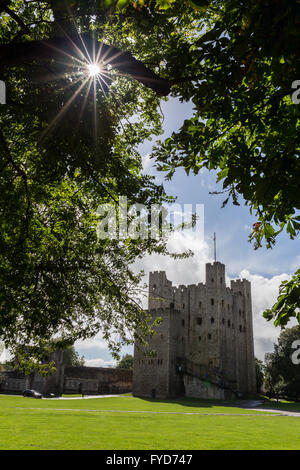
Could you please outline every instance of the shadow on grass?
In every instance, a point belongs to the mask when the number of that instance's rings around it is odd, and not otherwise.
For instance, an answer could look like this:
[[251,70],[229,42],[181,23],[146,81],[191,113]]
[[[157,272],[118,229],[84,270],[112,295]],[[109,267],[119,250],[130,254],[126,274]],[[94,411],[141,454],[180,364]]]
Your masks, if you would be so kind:
[[203,399],[197,398],[181,397],[165,399],[153,398],[140,397],[136,397],[145,402],[152,403],[158,403],[169,404],[174,405],[174,404],[185,407],[202,408],[210,408],[214,406],[234,406],[234,404],[239,402],[233,400],[231,401],[229,400],[225,402],[223,400],[211,399]]

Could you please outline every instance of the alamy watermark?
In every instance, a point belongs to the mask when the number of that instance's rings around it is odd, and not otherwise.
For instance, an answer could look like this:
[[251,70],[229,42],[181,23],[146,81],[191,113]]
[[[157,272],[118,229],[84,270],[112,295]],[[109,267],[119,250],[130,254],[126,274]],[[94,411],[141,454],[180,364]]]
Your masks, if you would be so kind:
[[0,104],[6,104],[6,85],[4,81],[0,80]]
[[119,196],[118,206],[111,204],[103,204],[98,207],[97,212],[101,219],[97,227],[97,234],[99,239],[158,239],[183,230],[190,229],[194,232],[196,232],[199,239],[204,240],[204,204],[195,204],[195,212],[193,204],[176,204],[165,206],[154,204],[148,207],[142,204],[134,204],[129,207],[127,197],[125,196]]
[[299,365],[300,363],[300,339],[298,340],[293,341],[292,345],[292,349],[296,349],[296,351],[294,351],[291,357],[293,365]]
[[300,80],[295,80],[292,84],[292,89],[296,89],[297,90],[293,92],[291,98],[294,104],[299,104],[300,102]]

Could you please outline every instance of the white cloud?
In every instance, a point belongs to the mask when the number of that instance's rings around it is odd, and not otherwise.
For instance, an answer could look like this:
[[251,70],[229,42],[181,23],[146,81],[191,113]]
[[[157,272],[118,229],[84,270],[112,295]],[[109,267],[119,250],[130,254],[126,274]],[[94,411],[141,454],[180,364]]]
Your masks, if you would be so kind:
[[95,337],[88,339],[84,340],[80,340],[75,343],[76,350],[83,350],[81,349],[87,350],[91,350],[95,351],[100,350],[106,350],[107,348],[107,344],[103,339],[100,333],[98,333]]
[[7,359],[7,354],[6,350],[3,350],[3,351],[0,356],[0,363],[2,363],[6,361]]
[[144,269],[147,283],[149,271],[167,271],[167,277],[172,281],[174,285],[179,284],[192,284],[204,281],[205,273],[205,263],[212,261],[209,257],[209,247],[207,243],[199,237],[199,233],[188,230],[176,233],[170,237],[167,246],[169,251],[175,253],[181,253],[190,249],[194,254],[192,257],[180,260],[157,254],[148,255],[140,260],[136,261],[133,267],[137,272]]
[[150,154],[148,153],[144,155],[143,156],[142,158],[143,172],[146,173],[150,170],[154,168],[154,160],[150,158]]
[[90,367],[113,367],[116,365],[116,361],[112,360],[107,360],[107,361],[102,358],[98,358],[94,359],[91,359],[85,360],[85,366]]

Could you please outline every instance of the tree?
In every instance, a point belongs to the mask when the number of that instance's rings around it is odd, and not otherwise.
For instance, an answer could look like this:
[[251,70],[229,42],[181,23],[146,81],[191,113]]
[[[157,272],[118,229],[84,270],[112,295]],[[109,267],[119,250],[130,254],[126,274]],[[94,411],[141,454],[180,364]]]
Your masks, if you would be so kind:
[[300,399],[300,367],[293,358],[296,351],[294,342],[298,341],[300,345],[300,326],[296,326],[291,328],[283,330],[280,335],[277,342],[274,346],[274,351],[265,355],[265,368],[266,386],[271,396],[280,397],[286,397],[294,399]]
[[118,363],[117,362],[116,368],[127,369],[132,369],[133,367],[133,361],[134,359],[132,355],[128,354],[124,355]]
[[74,346],[67,347],[69,348],[64,349],[63,359],[63,363],[65,366],[69,366],[78,367],[84,366],[85,360],[84,356],[80,356],[78,352],[76,351]]
[[[186,121],[178,132],[174,132],[171,137],[157,145],[153,156],[158,160],[158,169],[167,172],[167,177],[171,178],[178,167],[183,167],[188,175],[191,171],[196,174],[204,167],[210,170],[218,170],[218,181],[223,181],[224,205],[231,199],[234,204],[239,205],[242,197],[257,220],[249,237],[255,248],[261,247],[265,239],[267,248],[271,248],[275,243],[277,235],[285,229],[291,239],[296,238],[300,228],[300,201],[298,185],[300,175],[299,140],[300,108],[293,99],[300,94],[295,90],[300,76],[299,48],[300,44],[299,28],[300,6],[296,0],[289,1],[277,0],[271,3],[267,1],[212,0],[195,2],[202,13],[202,20],[194,23],[199,35],[186,35],[180,43],[180,51],[185,54],[171,54],[165,58],[168,73],[174,76],[176,70],[182,71],[187,80],[172,87],[172,95],[184,100],[191,100],[194,105],[194,115]],[[275,319],[275,325],[284,325],[291,317],[299,314],[292,308],[283,308],[276,305],[265,314],[267,319]],[[287,291],[283,285],[279,305],[295,306],[294,295],[300,288],[299,271],[292,280],[294,289]]]
[[[137,148],[144,140],[162,132],[159,102],[169,83],[159,76],[160,62],[169,43],[169,37],[181,37],[181,27],[165,18],[154,4],[141,12],[131,5],[126,12],[106,7],[105,2],[68,1],[64,3],[55,0],[24,2],[13,0],[1,2],[0,41],[0,74],[7,87],[7,105],[0,108],[0,202],[1,212],[0,265],[0,337],[22,367],[45,368],[42,359],[46,349],[70,346],[75,340],[88,338],[100,331],[116,358],[122,346],[152,334],[153,324],[136,300],[140,290],[140,276],[133,273],[131,266],[136,258],[152,252],[167,254],[166,239],[139,239],[128,236],[121,239],[98,239],[96,232],[98,222],[97,209],[100,205],[110,204],[117,208],[119,195],[127,195],[128,205],[142,204],[147,208],[173,201],[165,193],[163,187],[142,173],[142,160]],[[96,51],[119,54],[117,64],[114,57],[104,55],[113,64],[103,64],[103,72],[93,79],[89,78],[88,65],[93,59],[93,44]],[[95,36],[95,42],[91,41],[91,31]]]
[[264,382],[264,366],[263,361],[259,360],[260,359],[255,358],[255,362],[256,378],[257,393],[260,393],[261,391],[262,386]]
[[285,326],[292,317],[296,317],[300,324],[300,270],[297,270],[294,276],[292,276],[291,280],[282,282],[279,289],[279,295],[277,300],[271,309],[267,309],[264,313],[264,315],[267,320],[271,320],[274,318],[274,323],[277,327],[277,325]]

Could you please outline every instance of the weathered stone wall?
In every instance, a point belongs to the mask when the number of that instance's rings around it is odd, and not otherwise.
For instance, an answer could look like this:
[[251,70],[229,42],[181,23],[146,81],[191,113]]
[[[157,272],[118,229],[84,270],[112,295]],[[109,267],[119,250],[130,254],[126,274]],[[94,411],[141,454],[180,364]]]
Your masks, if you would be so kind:
[[25,375],[18,371],[12,371],[8,372],[2,372],[0,378],[0,392],[10,394],[10,393],[14,394],[22,392],[22,391],[28,387],[29,381],[29,377]]
[[82,393],[91,395],[104,394],[110,394],[127,393],[132,391],[132,370],[127,369],[87,367],[66,367],[64,370],[64,376],[63,393]]
[[142,396],[162,398],[167,397],[171,393],[170,386],[170,375],[171,371],[170,356],[170,341],[169,341],[171,317],[175,313],[168,308],[153,308],[150,312],[153,318],[162,318],[161,324],[156,329],[157,334],[152,337],[146,339],[151,343],[151,347],[157,352],[155,357],[146,356],[148,351],[143,348],[138,348],[136,344],[134,354],[135,360],[134,362],[133,387],[135,395]]
[[198,398],[215,399],[222,400],[227,399],[225,400],[231,399],[235,397],[235,395],[229,391],[216,386],[212,384],[207,381],[202,381],[194,377],[186,376],[184,377],[185,389],[185,395],[188,397]]

